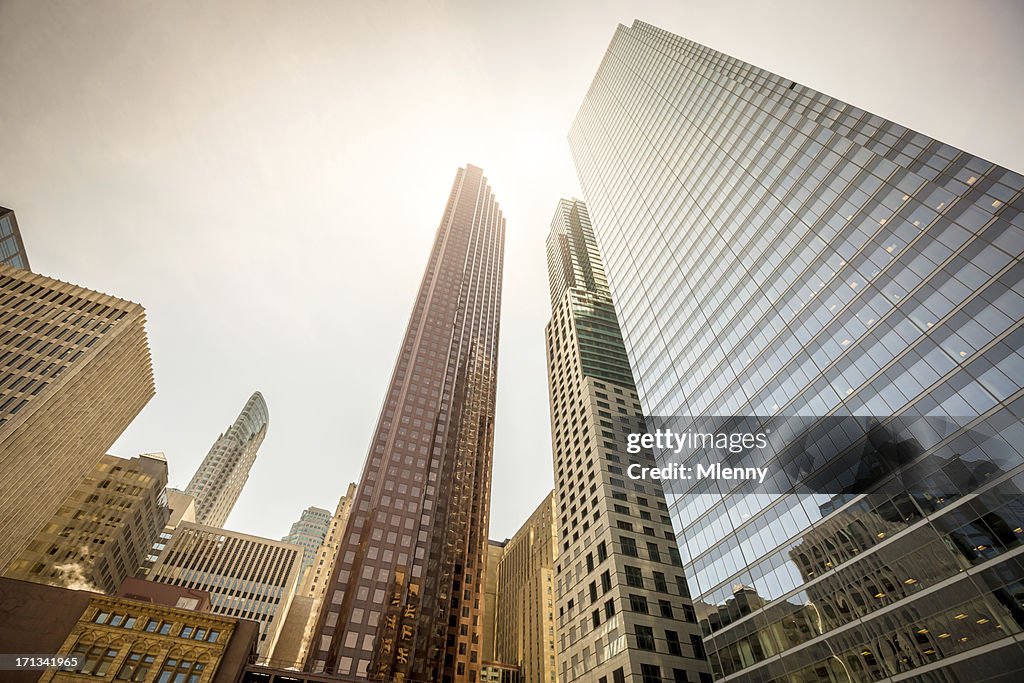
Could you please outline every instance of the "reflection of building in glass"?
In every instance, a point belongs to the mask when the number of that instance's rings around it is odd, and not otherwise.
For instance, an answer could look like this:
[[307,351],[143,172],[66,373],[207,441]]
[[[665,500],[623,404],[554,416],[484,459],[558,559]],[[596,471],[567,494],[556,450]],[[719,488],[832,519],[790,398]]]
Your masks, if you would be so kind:
[[199,523],[216,527],[224,526],[244,487],[268,428],[269,416],[267,406],[261,393],[257,391],[251,396],[234,422],[219,436],[202,462],[186,489],[186,493],[195,498],[196,514]]
[[125,459],[105,454],[4,575],[10,577],[73,588],[112,593],[118,589],[124,579],[133,576],[165,525],[168,515],[164,491],[167,480],[167,463],[160,454]]
[[23,269],[30,270],[29,262],[14,211],[0,206],[0,263]]
[[[870,680],[912,672],[943,681],[1024,669],[1024,653],[1018,644],[1024,573],[1013,558],[1022,536],[1021,477],[1024,280],[1024,177],[784,78],[638,21],[618,29],[570,133],[570,142],[590,209],[642,405],[649,416],[924,415],[948,418],[958,428],[920,439],[918,452],[896,453],[900,480],[881,469],[838,473],[819,462],[815,491],[845,492],[787,495],[798,490],[780,462],[766,487],[725,481],[675,481],[666,487],[686,573],[704,615],[705,640],[715,674],[735,680]],[[741,606],[736,585],[754,591],[761,606]],[[875,479],[889,481],[882,492],[863,494]],[[915,466],[934,456],[938,471]]]
[[604,271],[584,202],[562,199],[556,211],[546,245],[553,316],[546,328],[549,391],[555,487],[555,518],[557,550],[554,573],[558,679],[561,683],[704,680],[710,677],[660,481],[628,482],[624,472],[633,463],[654,464],[649,451],[630,456],[621,446],[626,432],[639,430],[643,420]]
[[472,681],[480,679],[483,584],[487,550],[494,411],[505,220],[481,169],[470,165],[458,170],[409,321],[338,552],[326,602],[311,644],[307,669],[388,681]]
[[0,263],[0,481],[0,571],[4,570],[44,527],[154,394],[153,376],[145,328],[145,311],[140,305]]
[[492,545],[501,551],[496,554],[494,566],[495,602],[493,655],[487,658],[518,666],[521,683],[557,683],[554,589],[554,564],[557,554],[554,501],[552,492],[546,497],[512,538],[499,545]]
[[210,592],[213,613],[256,621],[260,631],[257,647],[261,659],[268,659],[277,641],[298,581],[302,549],[292,544],[182,521],[176,528],[164,551],[150,571],[148,580]]

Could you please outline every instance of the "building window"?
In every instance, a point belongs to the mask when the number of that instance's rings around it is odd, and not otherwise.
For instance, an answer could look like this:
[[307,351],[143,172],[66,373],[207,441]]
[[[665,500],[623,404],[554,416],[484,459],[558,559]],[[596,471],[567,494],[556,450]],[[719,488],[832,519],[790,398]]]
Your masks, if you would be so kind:
[[646,614],[648,613],[648,604],[646,599],[644,596],[633,594],[629,595],[631,611]]
[[672,618],[674,617],[672,607],[670,602],[666,600],[659,600],[659,606],[660,612],[663,617]]
[[665,630],[668,651],[670,655],[682,656],[682,652],[679,637],[677,632],[669,630]]
[[638,649],[649,651],[655,651],[655,644],[653,628],[641,625],[635,625],[635,633],[637,641],[637,645]]
[[607,557],[607,551],[605,542],[602,541],[597,547],[597,554],[599,562],[604,561]]
[[686,671],[682,669],[677,669],[673,668],[673,683],[689,683],[688,675]]
[[605,614],[606,618],[610,618],[615,614],[615,609],[614,600],[608,600],[604,605]]
[[657,544],[651,543],[647,543],[648,554],[651,561],[657,562],[661,562],[661,557],[659,549]]
[[660,572],[653,572],[653,576],[655,591],[667,593],[668,591],[667,585],[666,578],[664,574]]
[[607,593],[611,588],[611,583],[610,570],[606,570],[606,571],[602,573],[601,578],[602,592]]
[[621,667],[613,671],[613,683],[625,683],[624,669]]
[[104,646],[94,646],[79,644],[71,653],[71,657],[77,657],[80,662],[75,672],[95,676],[105,676],[112,663],[117,658],[118,650],[109,649]]
[[626,582],[628,586],[642,588],[644,584],[641,571],[639,568],[626,565],[624,568],[626,578]]
[[134,652],[129,654],[118,672],[115,680],[120,681],[128,681],[134,683],[140,683],[145,680],[153,666],[155,659],[154,655],[148,655]]
[[690,637],[692,647],[694,651],[694,657],[701,660],[706,660],[706,652],[701,637],[693,634]]
[[205,668],[204,664],[188,660],[173,658],[169,658],[164,661],[155,683],[198,683],[202,676]]
[[627,537],[622,537],[620,540],[623,554],[628,556],[635,557],[639,556],[636,543],[634,539]]
[[656,665],[646,664],[641,664],[642,683],[662,683],[662,679],[660,669],[660,667]]

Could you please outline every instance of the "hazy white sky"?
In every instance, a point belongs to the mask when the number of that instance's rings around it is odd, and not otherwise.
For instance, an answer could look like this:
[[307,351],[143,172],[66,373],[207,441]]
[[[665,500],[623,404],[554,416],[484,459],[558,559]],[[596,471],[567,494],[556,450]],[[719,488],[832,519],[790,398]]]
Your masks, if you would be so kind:
[[408,1],[66,2],[0,0],[0,204],[16,210],[33,267],[40,272],[140,302],[146,306],[158,394],[112,450],[125,458],[146,451],[166,451],[172,485],[184,487],[216,436],[232,421],[254,389],[264,392],[271,414],[269,433],[228,527],[277,538],[309,504],[332,509],[348,481],[357,479],[435,229],[457,167],[468,162],[484,167],[508,220],[498,398],[491,537],[510,537],[552,486],[543,331],[549,315],[543,241],[558,198],[580,194],[565,135],[617,24],[642,19],[796,80],[1019,171],[1024,170],[1024,138],[1021,134],[1024,5],[1016,2],[883,1],[829,2]]

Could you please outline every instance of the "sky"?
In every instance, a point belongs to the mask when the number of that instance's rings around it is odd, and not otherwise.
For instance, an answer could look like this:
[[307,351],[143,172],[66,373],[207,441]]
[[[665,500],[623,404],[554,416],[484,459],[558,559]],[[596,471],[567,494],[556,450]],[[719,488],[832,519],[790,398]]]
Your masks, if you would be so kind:
[[559,197],[581,196],[565,136],[617,25],[640,18],[1019,171],[1024,171],[1024,137],[1021,133],[1024,5],[1010,0],[977,2],[934,0],[819,2],[456,1],[147,2],[0,0],[0,205],[15,209],[34,271],[142,303],[146,308],[157,394],[110,451],[123,457],[159,450],[167,455],[171,486],[184,487],[207,451],[256,389],[264,394],[271,414],[268,434],[227,528],[280,539],[308,505],[333,510],[348,481],[357,481],[433,237],[457,168],[469,162],[484,169],[507,219],[490,537],[509,538],[553,486],[543,333],[550,314],[543,244]]

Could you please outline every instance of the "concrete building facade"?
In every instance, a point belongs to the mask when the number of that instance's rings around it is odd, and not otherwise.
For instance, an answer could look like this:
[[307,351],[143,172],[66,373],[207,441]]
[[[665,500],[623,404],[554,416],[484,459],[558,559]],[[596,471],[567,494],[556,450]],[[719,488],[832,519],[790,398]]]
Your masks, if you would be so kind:
[[562,199],[556,211],[546,245],[553,311],[546,333],[553,459],[556,484],[554,495],[558,550],[555,562],[555,592],[558,674],[560,683],[647,683],[651,681],[711,680],[660,481],[628,482],[624,471],[632,464],[653,465],[651,452],[626,453],[626,434],[644,429],[644,421],[586,205],[582,201]]
[[206,591],[211,594],[212,613],[256,621],[259,625],[258,652],[262,660],[268,659],[275,646],[296,587],[301,559],[301,548],[292,544],[182,521],[148,575],[152,581]]
[[125,579],[134,575],[166,522],[169,513],[164,492],[167,480],[167,462],[148,454],[125,460],[108,454],[102,458],[4,574],[9,577],[78,589],[94,590],[110,594],[115,592]]
[[154,394],[153,376],[145,328],[145,312],[140,305],[0,263],[0,477],[5,483],[0,489],[0,572],[4,571],[44,527]]
[[513,537],[502,544],[495,571],[494,653],[489,659],[518,667],[521,683],[558,683],[558,672],[556,658],[557,639],[555,614],[554,567],[558,552],[555,522],[554,492],[547,496]]

